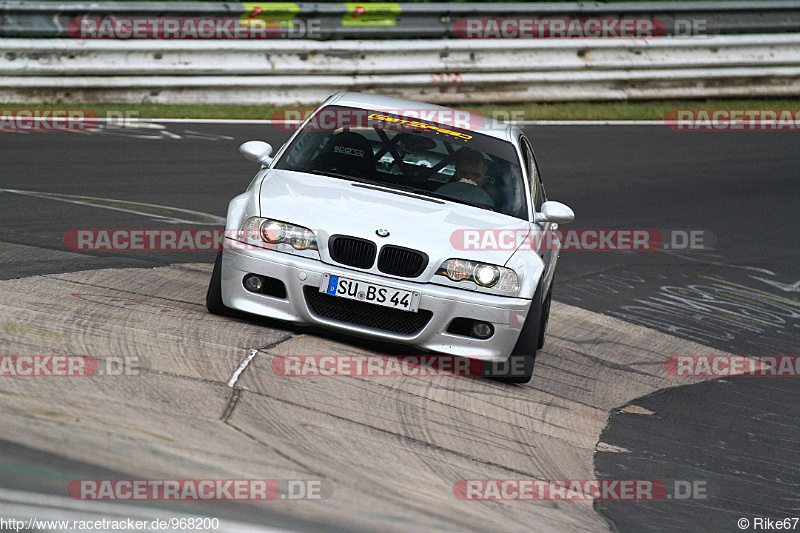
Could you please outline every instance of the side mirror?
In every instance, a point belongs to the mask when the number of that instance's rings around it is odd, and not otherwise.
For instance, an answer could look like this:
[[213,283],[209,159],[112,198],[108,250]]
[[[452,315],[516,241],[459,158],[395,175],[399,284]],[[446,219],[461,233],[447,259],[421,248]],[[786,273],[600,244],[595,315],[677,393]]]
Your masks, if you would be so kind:
[[535,213],[535,222],[548,222],[562,224],[568,223],[574,221],[574,213],[571,208],[559,202],[551,201],[547,201],[542,204],[541,213]]
[[271,155],[273,150],[271,145],[262,141],[249,141],[242,144],[239,149],[240,153],[247,159],[254,162],[259,163],[264,166],[268,166],[272,161]]

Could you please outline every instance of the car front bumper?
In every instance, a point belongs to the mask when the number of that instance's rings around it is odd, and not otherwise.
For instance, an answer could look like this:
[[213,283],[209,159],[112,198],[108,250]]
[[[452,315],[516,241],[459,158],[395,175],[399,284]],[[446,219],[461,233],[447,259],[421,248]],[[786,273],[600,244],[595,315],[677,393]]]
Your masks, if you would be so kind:
[[[227,239],[222,259],[221,284],[223,302],[227,307],[245,312],[295,323],[321,326],[364,337],[407,344],[430,351],[491,361],[501,361],[506,359],[515,345],[532,300],[499,296],[427,283],[420,283],[369,274],[290,253],[249,248],[245,250],[232,249],[238,244]],[[419,310],[429,310],[433,315],[422,329],[409,335],[368,327],[321,316],[313,311],[303,289],[308,286],[318,291],[326,273],[389,287],[420,292]],[[449,324],[459,316],[494,324],[494,335],[485,340],[448,333]],[[281,280],[286,288],[287,298],[279,298],[246,290],[242,281],[247,274],[256,274]],[[376,314],[388,308],[374,305]]]

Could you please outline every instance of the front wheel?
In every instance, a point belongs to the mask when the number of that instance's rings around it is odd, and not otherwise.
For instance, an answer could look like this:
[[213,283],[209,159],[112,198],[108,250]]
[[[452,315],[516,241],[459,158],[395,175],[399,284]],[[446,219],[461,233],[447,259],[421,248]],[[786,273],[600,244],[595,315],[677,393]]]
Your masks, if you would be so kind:
[[541,323],[539,329],[538,349],[542,349],[544,345],[547,328],[549,321],[550,312],[552,297],[552,288],[553,282],[551,281],[550,289],[544,301],[541,318]]
[[536,355],[540,340],[540,329],[542,325],[543,313],[543,307],[542,285],[540,284],[535,294],[529,311],[517,342],[511,354],[506,362],[492,364],[492,378],[505,383],[528,383],[532,376]]
[[214,266],[206,297],[206,306],[208,311],[212,314],[224,316],[231,316],[232,310],[224,305],[222,298],[221,288],[222,250],[220,250],[217,255]]

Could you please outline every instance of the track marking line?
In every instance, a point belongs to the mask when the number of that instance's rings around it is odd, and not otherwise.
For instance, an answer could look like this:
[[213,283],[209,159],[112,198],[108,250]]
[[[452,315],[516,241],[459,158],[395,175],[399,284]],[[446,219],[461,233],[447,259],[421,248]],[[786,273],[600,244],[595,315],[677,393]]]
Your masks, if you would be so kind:
[[234,387],[239,378],[239,377],[259,351],[258,349],[250,349],[249,355],[239,366],[234,373],[230,379],[227,384],[230,387]]
[[601,441],[597,443],[596,450],[597,452],[618,453],[632,453],[629,449],[622,447],[605,443]]
[[[210,225],[225,225],[226,219],[215,215],[179,208],[139,202],[74,195],[0,188],[0,193],[7,193],[16,194],[65,202],[84,206],[88,206],[146,216],[152,218],[162,220],[169,223],[180,223]],[[157,208],[166,214],[157,214],[141,208]],[[172,213],[176,216],[167,216]],[[182,214],[186,218],[180,218]]]
[[629,405],[619,410],[620,413],[637,414],[651,416],[656,413],[652,411],[637,405]]
[[800,280],[793,283],[782,283],[778,281],[766,279],[761,277],[751,275],[750,277],[757,280],[776,287],[785,292],[800,292]]

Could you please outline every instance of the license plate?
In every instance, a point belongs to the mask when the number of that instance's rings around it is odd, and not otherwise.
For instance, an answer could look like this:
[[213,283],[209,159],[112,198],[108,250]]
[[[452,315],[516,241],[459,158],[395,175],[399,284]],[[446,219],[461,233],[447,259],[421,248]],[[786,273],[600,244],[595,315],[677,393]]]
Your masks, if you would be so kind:
[[324,274],[322,283],[319,291],[330,295],[360,301],[376,305],[398,309],[403,311],[414,312],[418,311],[420,296],[419,292],[410,291],[388,287],[328,274]]

